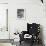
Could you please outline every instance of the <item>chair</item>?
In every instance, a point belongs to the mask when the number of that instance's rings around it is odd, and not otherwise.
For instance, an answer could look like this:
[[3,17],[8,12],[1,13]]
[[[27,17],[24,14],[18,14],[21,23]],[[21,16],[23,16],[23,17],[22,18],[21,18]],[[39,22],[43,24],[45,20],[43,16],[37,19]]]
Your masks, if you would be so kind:
[[[25,41],[24,35],[27,34],[31,35],[32,37],[28,40],[31,42],[32,46],[34,42],[38,42],[39,44],[39,38],[40,28],[40,24],[33,23],[31,24],[27,23],[27,31],[22,31],[22,34],[18,35],[20,36],[20,45],[22,41]],[[26,41],[28,39],[27,37]]]

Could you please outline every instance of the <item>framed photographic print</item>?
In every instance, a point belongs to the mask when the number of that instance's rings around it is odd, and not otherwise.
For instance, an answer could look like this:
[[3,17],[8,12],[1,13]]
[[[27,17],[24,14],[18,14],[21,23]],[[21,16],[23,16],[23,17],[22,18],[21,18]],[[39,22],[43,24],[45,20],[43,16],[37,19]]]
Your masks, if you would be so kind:
[[17,19],[25,19],[25,9],[17,9]]

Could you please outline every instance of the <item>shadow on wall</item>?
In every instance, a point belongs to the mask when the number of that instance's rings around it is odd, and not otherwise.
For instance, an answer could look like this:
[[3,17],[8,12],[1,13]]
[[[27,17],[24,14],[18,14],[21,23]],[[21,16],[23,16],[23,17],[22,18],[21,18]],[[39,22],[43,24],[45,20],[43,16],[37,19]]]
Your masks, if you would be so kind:
[[40,25],[40,38],[42,41],[42,45],[45,46],[44,43],[43,31],[43,27],[44,26]]

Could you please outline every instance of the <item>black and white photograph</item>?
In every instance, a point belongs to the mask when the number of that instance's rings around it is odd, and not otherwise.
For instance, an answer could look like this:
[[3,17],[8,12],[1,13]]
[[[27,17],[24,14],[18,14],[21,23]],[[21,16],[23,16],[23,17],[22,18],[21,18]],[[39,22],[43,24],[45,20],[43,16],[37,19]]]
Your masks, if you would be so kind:
[[17,18],[23,18],[24,16],[24,9],[17,9]]
[[17,19],[25,19],[25,9],[17,9]]
[[46,46],[46,0],[0,0],[0,46]]

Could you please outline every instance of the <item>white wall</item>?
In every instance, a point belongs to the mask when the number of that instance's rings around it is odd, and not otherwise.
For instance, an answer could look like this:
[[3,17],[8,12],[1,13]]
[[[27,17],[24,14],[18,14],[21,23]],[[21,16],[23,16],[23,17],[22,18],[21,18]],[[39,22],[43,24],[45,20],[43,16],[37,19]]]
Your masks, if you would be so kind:
[[[45,20],[45,16],[43,12],[44,8],[44,7],[41,2],[40,0],[11,0],[13,1],[9,1],[9,29],[11,32],[12,33],[17,30],[14,29],[20,30],[18,31],[26,30],[27,22],[30,23],[36,22],[37,23],[41,23],[41,25],[45,24],[42,22]],[[16,19],[17,13],[17,9],[19,9],[20,8],[24,8],[25,10],[26,19],[24,20],[20,20]]]
[[8,0],[0,0],[0,3],[8,3]]
[[[9,30],[11,33],[10,32],[11,36],[10,34],[11,38],[15,38],[13,36],[13,34],[17,29],[20,33],[20,31],[28,29],[25,27],[27,26],[27,22],[30,23],[37,22],[35,23],[40,23],[42,26],[43,34],[45,43],[46,45],[46,35],[45,37],[46,33],[46,22],[45,9],[45,5],[42,4],[40,0],[9,0]],[[16,19],[17,13],[17,9],[19,9],[20,8],[24,8],[25,10],[26,19],[24,20],[20,20]]]

